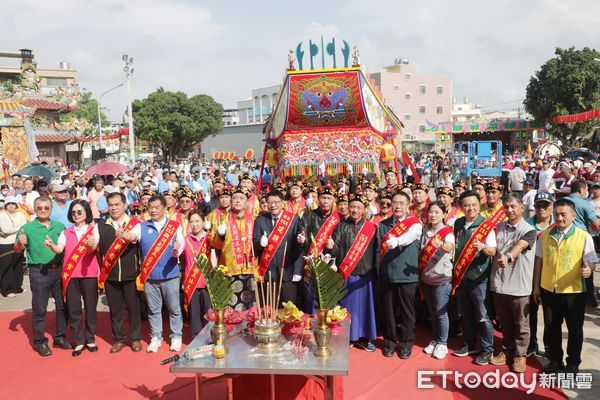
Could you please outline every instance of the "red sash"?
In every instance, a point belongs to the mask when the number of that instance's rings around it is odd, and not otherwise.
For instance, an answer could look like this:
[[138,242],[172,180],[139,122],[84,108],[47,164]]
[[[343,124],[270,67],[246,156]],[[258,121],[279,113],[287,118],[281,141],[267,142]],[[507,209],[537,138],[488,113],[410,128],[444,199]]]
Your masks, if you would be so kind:
[[386,243],[388,239],[392,236],[398,237],[402,235],[407,232],[410,227],[417,223],[421,223],[421,220],[415,216],[411,216],[406,218],[398,223],[390,230],[386,233],[382,240],[381,248],[382,256],[388,251]]
[[364,254],[371,240],[377,229],[376,225],[366,220],[363,226],[358,233],[351,247],[339,267],[339,271],[340,271],[344,280],[348,278]]
[[247,213],[244,214],[246,230],[245,228],[246,236],[242,237],[240,230],[235,220],[233,213],[229,211],[229,224],[231,232],[232,244],[236,266],[245,265],[247,261],[251,266],[253,262],[252,252],[248,252],[248,246],[252,246],[253,221],[251,215]]
[[268,243],[263,253],[260,261],[258,270],[259,276],[264,276],[278,248],[285,236],[293,220],[294,214],[289,211],[283,211],[283,212],[277,223],[274,227],[268,239]]
[[[431,260],[433,256],[437,250],[433,245],[434,238],[443,242],[444,242],[447,236],[453,233],[453,229],[448,226],[444,226],[427,242],[425,246],[421,252],[419,259],[419,278],[424,270]],[[419,279],[419,283],[421,298],[424,299],[424,292],[422,289],[422,281],[423,280]]]
[[66,292],[67,286],[71,278],[74,271],[81,261],[88,249],[86,245],[86,242],[89,236],[93,231],[94,225],[91,225],[85,233],[79,240],[73,249],[67,260],[63,269],[62,278],[62,291],[63,299],[66,299]]
[[431,260],[437,249],[433,245],[434,238],[443,242],[449,234],[453,233],[453,229],[448,226],[444,226],[429,240],[423,249],[419,258],[419,274],[423,273],[422,272]]
[[151,247],[142,264],[141,274],[136,278],[136,283],[139,290],[143,290],[143,286],[159,260],[162,256],[176,234],[179,224],[177,221],[169,219],[160,233],[157,239]]
[[[100,272],[98,280],[100,286],[102,286],[106,280],[112,269],[128,245],[128,242],[121,238],[116,238],[108,250],[103,258],[102,263],[100,268]],[[132,217],[124,228],[124,231],[127,232],[131,230],[135,226],[140,222]]]
[[478,241],[484,243],[491,231],[495,229],[496,225],[504,220],[506,217],[504,208],[502,207],[496,211],[496,212],[490,219],[485,221],[477,228],[463,249],[454,267],[454,275],[452,293],[455,292],[468,268],[478,253],[473,246],[474,241]]
[[[188,307],[195,290],[202,275],[200,269],[194,264],[187,275],[183,284],[184,300],[184,307],[187,312]],[[208,244],[207,235],[205,235],[200,243],[197,251],[195,251],[191,241],[186,237],[186,243],[193,255],[193,259],[195,260],[198,254],[208,254]]]
[[[337,211],[332,211],[329,217],[325,220],[323,224],[319,230],[315,238],[315,242],[317,246],[317,254],[320,254],[322,251],[328,238],[330,238],[337,224],[341,221],[341,217]],[[314,244],[311,244],[309,248],[308,255],[310,258],[315,254]]]
[[539,240],[544,232],[545,231],[549,229],[551,229],[555,227],[557,225],[553,223],[554,224],[551,224],[546,228],[540,231],[537,235],[536,239]]
[[293,213],[293,214],[297,214],[298,213],[305,208],[306,208],[306,200],[302,197],[300,200],[295,202],[291,200],[288,200],[288,204],[287,211],[289,211]]

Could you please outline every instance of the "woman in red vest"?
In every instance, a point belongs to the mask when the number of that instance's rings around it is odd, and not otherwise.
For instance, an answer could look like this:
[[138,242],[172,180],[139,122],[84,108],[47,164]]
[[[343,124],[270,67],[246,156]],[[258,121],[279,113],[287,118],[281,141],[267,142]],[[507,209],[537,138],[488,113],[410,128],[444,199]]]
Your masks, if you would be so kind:
[[[86,200],[77,199],[72,202],[69,208],[68,220],[75,224],[61,233],[56,244],[48,237],[44,244],[57,254],[64,252],[62,275],[63,296],[66,300],[68,312],[68,320],[75,346],[72,353],[73,356],[79,356],[86,347],[91,352],[96,352],[98,348],[95,342],[96,318],[96,310],[98,299],[98,278],[99,264],[95,253],[99,238],[93,227],[93,215],[89,204]],[[81,298],[83,299],[86,317],[85,324],[82,320]]]
[[[189,225],[188,226],[189,233],[185,236],[186,245],[182,256],[185,269],[185,278],[183,285],[185,303],[190,320],[190,331],[192,340],[199,333],[202,327],[206,322],[204,316],[211,307],[210,297],[206,288],[205,279],[197,269],[197,276],[191,274],[196,267],[195,257],[203,253],[209,257],[209,251],[208,238],[204,228],[204,217],[199,210],[191,210],[187,216]],[[193,283],[197,281],[192,287],[187,288],[188,282]]]

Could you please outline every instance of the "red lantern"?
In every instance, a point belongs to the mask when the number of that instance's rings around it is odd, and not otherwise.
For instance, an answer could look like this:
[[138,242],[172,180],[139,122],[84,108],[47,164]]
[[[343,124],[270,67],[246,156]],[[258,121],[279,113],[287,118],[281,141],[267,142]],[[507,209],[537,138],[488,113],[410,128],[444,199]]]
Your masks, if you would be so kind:
[[245,160],[246,159],[250,159],[254,158],[254,150],[252,149],[247,149],[244,155]]

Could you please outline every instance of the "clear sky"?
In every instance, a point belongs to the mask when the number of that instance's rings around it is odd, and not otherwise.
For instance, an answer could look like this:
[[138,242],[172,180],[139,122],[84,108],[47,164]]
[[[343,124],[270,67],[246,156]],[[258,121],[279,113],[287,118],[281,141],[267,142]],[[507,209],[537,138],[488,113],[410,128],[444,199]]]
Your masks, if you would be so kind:
[[[33,49],[39,67],[57,67],[60,61],[68,61],[79,73],[80,86],[98,94],[124,81],[122,54],[134,56],[133,96],[140,99],[162,85],[166,90],[181,90],[190,95],[201,93],[209,94],[226,107],[235,107],[236,101],[249,97],[251,89],[281,82],[287,62],[287,52],[299,42],[312,38],[335,36],[359,46],[362,63],[373,73],[397,58],[408,58],[421,72],[450,74],[453,78],[453,95],[459,99],[465,96],[491,110],[515,108],[523,98],[529,78],[553,54],[555,47],[589,47],[600,49],[600,0],[499,0],[495,1],[441,0],[382,0],[276,1],[122,0],[3,0],[0,6],[0,23],[3,33],[0,42],[0,51],[15,51],[23,47]],[[120,87],[102,100],[113,121],[119,121],[126,106],[126,91]],[[0,60],[4,64],[10,64],[10,60]]]

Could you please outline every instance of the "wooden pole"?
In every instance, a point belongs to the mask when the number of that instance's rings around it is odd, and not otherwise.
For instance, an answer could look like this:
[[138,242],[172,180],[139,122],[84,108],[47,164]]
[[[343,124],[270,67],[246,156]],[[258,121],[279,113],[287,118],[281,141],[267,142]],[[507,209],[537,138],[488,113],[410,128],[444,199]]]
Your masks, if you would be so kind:
[[281,269],[279,282],[278,293],[276,299],[276,306],[278,309],[280,300],[283,276],[284,272],[286,255],[287,251],[287,243],[288,245],[287,241],[285,244],[284,251],[282,259],[282,265]]

